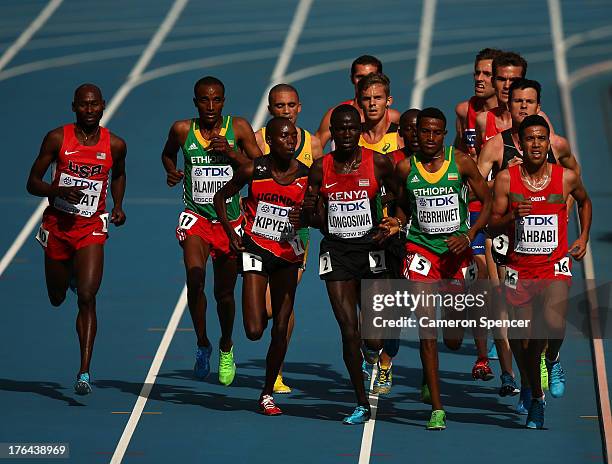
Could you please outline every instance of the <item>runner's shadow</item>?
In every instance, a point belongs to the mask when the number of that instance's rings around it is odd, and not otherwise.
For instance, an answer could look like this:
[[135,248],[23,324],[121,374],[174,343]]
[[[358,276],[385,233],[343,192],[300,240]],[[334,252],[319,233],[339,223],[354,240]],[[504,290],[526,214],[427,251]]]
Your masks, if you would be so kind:
[[66,390],[66,387],[54,382],[34,381],[20,381],[8,379],[0,379],[0,391],[9,391],[23,393],[33,393],[47,397],[51,399],[65,402],[68,406],[87,406],[71,397],[65,395],[61,390]]

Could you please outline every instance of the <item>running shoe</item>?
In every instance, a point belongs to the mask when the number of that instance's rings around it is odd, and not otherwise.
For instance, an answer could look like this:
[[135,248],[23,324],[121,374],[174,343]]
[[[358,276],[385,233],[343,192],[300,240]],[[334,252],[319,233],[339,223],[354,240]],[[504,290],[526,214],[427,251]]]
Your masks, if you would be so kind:
[[510,374],[506,372],[503,372],[500,377],[501,379],[501,386],[498,394],[502,397],[509,396],[514,396],[520,392],[520,388],[517,386],[515,378]]
[[565,391],[565,387],[566,379],[565,373],[559,361],[551,362],[546,359],[547,367],[549,372],[548,377],[548,385],[550,393],[554,398],[559,398],[563,396]]
[[352,414],[348,416],[343,419],[343,424],[348,425],[357,425],[362,424],[366,422],[370,419],[371,415],[370,409],[364,406],[358,405],[352,413]]
[[74,386],[75,393],[79,395],[86,395],[92,392],[92,389],[90,383],[90,377],[89,373],[82,373],[77,376],[76,382]]
[[479,380],[488,381],[494,378],[494,375],[490,367],[488,358],[479,358],[475,363],[472,370],[472,376],[474,380]]
[[444,430],[446,427],[446,416],[444,410],[433,410],[430,419],[426,425],[426,430]]
[[499,359],[495,343],[494,344],[493,342],[488,351],[487,356],[490,360],[495,360]]
[[292,391],[290,387],[285,384],[284,384],[282,375],[278,374],[277,377],[273,387],[273,393],[278,394],[288,394]]
[[521,415],[528,415],[528,409],[531,403],[532,398],[531,393],[531,389],[528,387],[521,387],[520,395],[519,400],[516,407],[516,412]]
[[362,351],[364,359],[368,364],[372,365],[377,363],[379,358],[379,350],[370,350],[363,342],[362,347]]
[[224,352],[221,350],[219,350],[219,366],[218,375],[219,381],[222,385],[229,386],[233,381],[235,376],[236,370],[236,366],[234,361],[233,352],[233,345],[229,352]]
[[362,362],[362,372],[364,380],[368,380],[368,382],[371,378],[371,376],[368,370],[368,367],[366,362],[365,359]]
[[431,395],[428,385],[426,383],[422,385],[421,390],[420,398],[423,403],[431,405],[432,404]]
[[263,415],[272,416],[282,415],[282,410],[276,405],[272,396],[270,395],[263,395],[260,399],[259,403],[260,411]]
[[372,391],[376,394],[382,395],[389,394],[392,386],[392,364],[386,369],[381,367],[379,361],[378,366],[378,370],[374,381]]
[[544,425],[544,410],[545,404],[544,400],[532,399],[531,404],[529,408],[528,415],[526,422],[526,427],[530,429],[542,429]]
[[199,379],[203,379],[207,377],[210,371],[210,359],[212,351],[212,346],[210,345],[207,347],[198,347],[196,354],[196,359],[194,367],[194,376]]
[[541,387],[543,390],[547,390],[549,385],[549,381],[548,376],[549,375],[548,370],[546,363],[545,354],[543,353],[542,352],[540,365],[541,379]]

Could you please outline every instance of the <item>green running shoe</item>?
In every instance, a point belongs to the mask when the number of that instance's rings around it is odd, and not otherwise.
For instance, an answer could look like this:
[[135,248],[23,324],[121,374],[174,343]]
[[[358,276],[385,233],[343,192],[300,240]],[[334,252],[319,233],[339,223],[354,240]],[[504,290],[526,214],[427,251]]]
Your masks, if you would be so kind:
[[427,384],[423,384],[421,390],[420,398],[423,403],[431,405],[432,403],[431,399],[431,395]]
[[392,365],[387,370],[381,367],[379,361],[378,366],[378,371],[375,378],[373,385],[372,391],[376,394],[383,395],[389,394],[392,386]]
[[444,430],[446,427],[446,416],[444,410],[433,410],[429,421],[426,426],[426,430]]
[[542,353],[541,358],[540,366],[541,380],[541,386],[542,390],[548,390],[549,385],[548,376],[548,370],[544,353]]
[[229,386],[233,382],[235,375],[236,370],[236,366],[234,362],[233,351],[233,345],[229,352],[224,352],[221,350],[219,350],[219,381],[222,385]]

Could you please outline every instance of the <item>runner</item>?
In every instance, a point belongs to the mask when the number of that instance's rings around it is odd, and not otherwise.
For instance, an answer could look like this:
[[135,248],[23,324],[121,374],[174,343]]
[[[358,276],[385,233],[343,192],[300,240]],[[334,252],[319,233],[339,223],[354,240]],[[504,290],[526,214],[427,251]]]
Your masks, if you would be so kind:
[[[309,176],[309,191],[303,204],[311,226],[320,228],[324,236],[320,244],[319,271],[321,279],[325,281],[330,302],[341,331],[344,359],[357,399],[357,408],[343,420],[343,424],[361,424],[370,419],[370,407],[364,386],[361,367],[362,357],[360,350],[361,339],[357,309],[360,299],[361,279],[382,275],[386,270],[384,248],[378,243],[390,233],[388,227],[379,227],[374,199],[382,185],[393,194],[397,193],[393,178],[393,166],[388,158],[358,145],[361,129],[359,112],[352,106],[344,104],[334,109],[331,118],[331,133],[337,148],[312,164]],[[382,340],[365,340],[366,358],[376,359],[382,346]],[[396,228],[401,220],[396,218]]]
[[[214,292],[221,329],[221,337],[219,345],[219,383],[230,386],[235,376],[232,335],[235,310],[234,291],[238,268],[235,253],[229,249],[229,242],[217,217],[212,203],[214,194],[232,177],[234,169],[249,158],[261,156],[251,126],[244,118],[221,115],[226,97],[223,83],[214,77],[207,76],[197,81],[194,87],[194,103],[200,115],[196,118],[176,121],[172,126],[162,153],[162,162],[167,174],[167,185],[173,187],[183,180],[183,198],[186,209],[180,214],[176,235],[182,248],[186,272],[188,304],[197,339],[197,347],[194,374],[196,378],[203,379],[209,374],[212,346],[207,336],[205,315],[207,302],[204,292],[206,261],[212,256],[215,283]],[[239,195],[235,195],[228,204],[229,218],[235,228],[240,230],[243,219],[239,205]],[[184,156],[184,172],[177,169],[177,153],[180,148]]]
[[[521,79],[512,84],[509,90],[509,108],[512,120],[512,127],[493,137],[482,150],[478,162],[479,169],[484,177],[494,177],[499,171],[522,162],[523,156],[520,146],[518,132],[520,125],[526,117],[538,114],[540,110],[541,86],[537,81]],[[521,374],[521,394],[517,408],[518,413],[526,414],[531,400],[527,374],[522,361],[522,347],[518,340],[508,340],[506,330],[496,330],[496,344],[502,370],[502,388],[499,393],[504,396],[504,388],[509,393],[509,388],[515,386],[512,362],[508,348],[511,347]],[[580,176],[580,170],[575,158],[571,153],[568,141],[560,136],[552,133],[546,159],[550,163],[559,163],[564,167],[574,171]],[[506,255],[508,248],[508,237],[505,233],[492,237],[492,256],[497,264],[503,266],[506,262]],[[507,317],[506,311],[500,311],[498,317],[503,318]],[[494,276],[504,275],[504,270],[500,269]],[[499,302],[496,307],[503,310],[503,303]],[[547,378],[547,373],[542,378]]]
[[492,63],[494,58],[498,56],[502,51],[497,49],[485,48],[480,51],[475,58],[473,79],[474,77],[474,96],[468,100],[460,102],[455,108],[456,116],[456,135],[454,145],[463,152],[474,155],[480,150],[476,148],[476,119],[478,114],[488,111],[498,106],[497,97],[492,81]]
[[[412,108],[406,111],[401,115],[399,125],[399,133],[403,141],[403,147],[390,153],[389,156],[394,166],[404,159],[409,158],[419,150],[417,134],[417,117],[420,110]],[[386,339],[379,357],[377,370],[372,389],[373,393],[381,395],[389,394],[392,386],[392,360],[398,353],[400,344],[398,339]],[[406,232],[407,226],[397,235],[388,240],[386,259],[389,269],[390,277],[394,279],[403,278],[402,263],[405,257]],[[394,200],[383,196],[381,200],[387,209],[388,216],[396,216]],[[366,373],[365,366],[362,366]]]
[[359,80],[357,87],[358,103],[362,111],[364,120],[359,145],[383,154],[388,154],[403,147],[403,141],[398,131],[399,126],[391,121],[389,106],[393,103],[393,98],[390,93],[390,80],[382,73],[371,73]]
[[[268,111],[274,117],[288,118],[295,126],[302,107],[298,92],[293,86],[286,84],[276,84],[270,91],[268,97]],[[297,130],[297,142],[294,157],[307,167],[311,166],[314,159],[322,157],[322,151],[320,141],[306,130],[296,126]],[[308,227],[303,227],[297,231],[305,247],[304,259],[298,271],[298,285],[301,280],[306,264],[308,254],[310,233]],[[266,130],[265,127],[254,133],[261,152],[267,155],[271,149],[265,140]],[[275,382],[273,392],[281,394],[288,394],[292,389],[283,382],[282,367]],[[287,336],[287,342],[289,345],[295,322],[295,312],[292,312],[290,317]],[[266,305],[268,318],[272,318],[272,311],[269,286],[266,292]]]
[[[395,171],[400,180],[399,199],[410,203],[411,219],[404,270],[405,277],[412,281],[424,283],[423,291],[431,291],[434,287],[429,285],[443,279],[448,279],[455,283],[455,291],[462,292],[477,276],[470,245],[476,234],[487,222],[491,204],[490,193],[474,162],[468,155],[454,151],[452,146],[445,148],[446,118],[438,108],[426,108],[420,112],[417,118],[418,135],[420,150],[410,158],[399,162]],[[446,428],[445,413],[442,406],[439,388],[437,339],[435,330],[420,329],[420,353],[432,408],[431,418],[425,427],[429,430],[440,430]],[[467,203],[467,191],[468,185],[483,204],[482,212],[477,221],[469,226]],[[463,332],[454,331],[453,337],[445,329],[444,342],[450,349],[459,349]],[[416,312],[418,318],[425,316],[435,319],[435,308],[419,307]],[[452,207],[438,207],[439,200]]]
[[540,357],[546,345],[541,333],[530,334],[531,327],[538,321],[544,324],[548,338],[546,361],[549,372],[549,391],[554,398],[564,395],[566,377],[559,361],[559,350],[563,340],[567,307],[568,288],[571,281],[571,261],[568,252],[567,220],[566,203],[568,195],[572,195],[578,204],[581,231],[579,237],[569,248],[569,253],[575,260],[580,260],[585,256],[592,216],[592,205],[579,176],[574,171],[546,161],[550,145],[550,129],[545,119],[538,115],[530,115],[523,120],[518,129],[519,139],[523,153],[522,164],[512,166],[497,175],[495,181],[493,214],[489,225],[494,230],[502,232],[510,229],[510,245],[508,251],[508,261],[504,283],[508,300],[515,310],[514,317],[533,321],[522,342],[523,346],[522,361],[525,367],[531,388],[532,399],[530,403],[526,426],[533,429],[542,429],[544,424],[544,395],[541,384]]
[[[354,95],[353,99],[345,101],[329,109],[322,118],[319,128],[315,134],[320,141],[323,149],[331,138],[330,127],[330,120],[333,110],[338,106],[342,104],[347,104],[351,105],[357,109],[360,115],[362,123],[364,120],[364,115],[358,101],[358,82],[364,77],[372,73],[383,73],[383,65],[376,57],[368,55],[363,55],[354,60],[351,66],[350,79],[354,87]],[[392,123],[399,123],[400,113],[394,109],[389,109],[389,118]]]
[[[214,196],[215,209],[233,250],[242,252],[243,286],[243,318],[246,335],[251,340],[259,340],[267,325],[268,317],[265,310],[266,290],[270,286],[273,324],[271,331],[271,340],[266,360],[266,374],[264,387],[259,402],[261,412],[265,415],[282,415],[272,396],[274,385],[286,354],[288,342],[288,327],[293,308],[299,268],[303,261],[304,247],[296,231],[300,224],[301,211],[300,206],[307,188],[308,168],[295,159],[297,131],[293,123],[286,118],[274,117],[266,125],[266,142],[270,149],[270,156],[261,157],[241,166],[230,181]],[[250,192],[245,200],[246,227],[243,239],[236,232],[233,224],[228,218],[226,200],[238,194],[241,188],[248,184]]]
[[[99,124],[105,108],[101,90],[95,84],[84,84],[75,89],[72,109],[76,117],[76,123],[62,126],[51,131],[45,136],[38,156],[32,166],[27,183],[27,191],[34,196],[48,197],[49,205],[44,211],[41,225],[36,238],[44,248],[46,285],[51,304],[57,307],[64,301],[68,287],[76,288],[78,310],[76,324],[79,341],[81,360],[74,389],[77,394],[84,395],[91,393],[90,365],[97,328],[96,299],[103,275],[104,244],[108,237],[109,222],[119,226],[123,225],[126,219],[122,206],[126,183],[125,162],[127,147],[123,140]],[[109,173],[111,174],[110,190],[114,205],[110,215],[106,211],[106,201]],[[48,168],[54,163],[51,184],[43,180]]]

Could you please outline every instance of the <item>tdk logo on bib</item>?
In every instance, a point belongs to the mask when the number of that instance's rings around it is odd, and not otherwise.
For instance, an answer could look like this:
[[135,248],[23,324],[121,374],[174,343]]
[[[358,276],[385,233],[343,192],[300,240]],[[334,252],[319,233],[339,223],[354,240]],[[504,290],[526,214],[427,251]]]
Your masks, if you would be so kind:
[[530,226],[554,226],[553,220],[553,216],[528,216],[521,219],[520,224]]
[[200,167],[195,169],[194,172],[195,176],[200,177],[200,176],[211,177],[220,177],[232,176],[231,170],[230,166],[213,166],[209,167]]
[[458,197],[451,195],[450,196],[436,197],[419,197],[419,206],[424,207],[431,207],[438,208],[448,206],[453,206],[456,204],[455,201]]
[[88,180],[69,177],[65,177],[63,180],[63,183],[68,186],[83,187],[88,190],[92,192],[99,192],[98,188],[100,187],[101,181],[90,181]]
[[474,129],[465,129],[464,134],[464,141],[468,147],[474,147],[476,142],[476,130]]
[[338,203],[334,204],[334,211],[347,212],[353,212],[366,210],[365,201],[355,201],[357,202],[343,203]]

